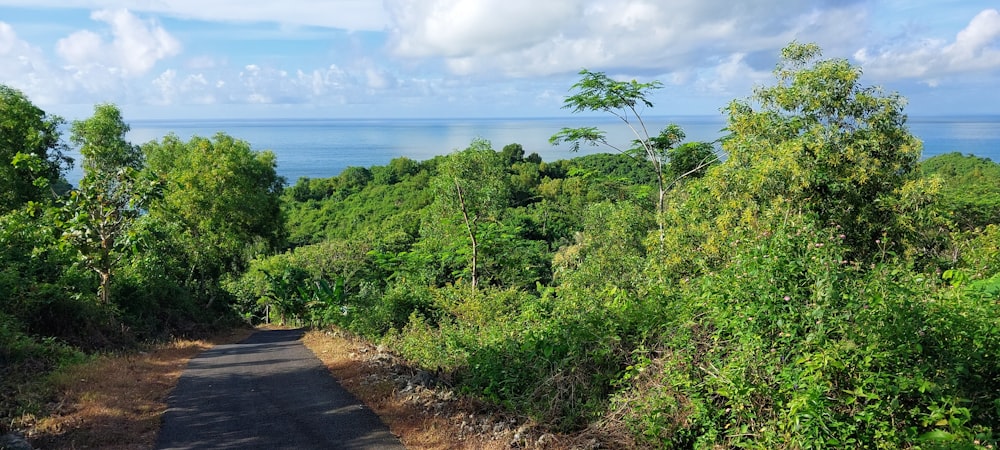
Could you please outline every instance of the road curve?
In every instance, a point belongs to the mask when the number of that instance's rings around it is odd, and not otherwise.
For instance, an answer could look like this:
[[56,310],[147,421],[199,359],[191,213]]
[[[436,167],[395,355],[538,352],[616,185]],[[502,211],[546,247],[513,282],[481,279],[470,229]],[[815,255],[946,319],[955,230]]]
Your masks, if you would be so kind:
[[161,450],[174,449],[404,449],[377,416],[338,384],[318,359],[300,342],[303,330],[260,330],[239,344],[217,346],[192,359],[168,399],[168,409],[164,414],[156,448]]

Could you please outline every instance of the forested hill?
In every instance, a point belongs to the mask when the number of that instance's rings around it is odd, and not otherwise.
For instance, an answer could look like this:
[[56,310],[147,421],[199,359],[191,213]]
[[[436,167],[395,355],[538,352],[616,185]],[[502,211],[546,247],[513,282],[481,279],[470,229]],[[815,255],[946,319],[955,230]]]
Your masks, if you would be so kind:
[[[611,153],[544,163],[511,144],[498,150],[482,140],[452,154],[421,163],[400,158],[383,167],[351,168],[336,178],[300,180],[283,195],[291,250],[252,262],[246,274],[228,287],[254,316],[335,325],[373,339],[454,384],[459,391],[529,417],[552,430],[587,430],[620,447],[687,448],[986,448],[999,424],[1000,362],[994,357],[1000,349],[1000,230],[995,213],[1000,205],[1000,167],[992,161],[954,153],[920,161],[920,142],[907,130],[902,97],[859,84],[860,70],[845,61],[820,59],[814,46],[795,44],[786,49],[772,84],[726,106],[728,136],[720,143],[686,143],[681,130],[666,125],[627,149],[608,149]],[[619,82],[584,70],[567,107],[612,112],[629,120],[621,126],[645,129],[638,112],[656,83]],[[553,141],[601,144],[602,129],[563,129]]]
[[[301,180],[283,189],[271,155],[225,135],[183,142],[172,136],[137,147],[122,140],[126,126],[113,106],[101,105],[93,118],[73,124],[71,142],[84,148],[85,182],[70,192],[60,183],[61,147],[51,119],[13,90],[3,100],[37,121],[4,120],[3,157],[13,162],[1,181],[17,188],[1,199],[0,345],[5,368],[60,362],[79,349],[123,345],[132,340],[235,322],[276,321],[346,329],[397,352],[461,392],[555,431],[586,431],[610,446],[671,448],[991,448],[1000,423],[1000,223],[1000,166],[990,160],[954,153],[921,161],[919,139],[908,131],[903,97],[863,85],[859,68],[842,59],[823,59],[816,45],[791,44],[782,52],[773,83],[725,106],[727,137],[716,143],[687,142],[680,127],[642,122],[657,83],[623,82],[585,69],[565,104],[569,110],[608,112],[637,134],[631,148],[608,148],[608,153],[548,162],[513,143],[497,149],[478,139],[466,149],[425,161],[397,158],[385,166],[349,168],[334,178]],[[552,142],[606,145],[602,129],[585,127],[558,131]],[[9,151],[32,143],[34,153]]]

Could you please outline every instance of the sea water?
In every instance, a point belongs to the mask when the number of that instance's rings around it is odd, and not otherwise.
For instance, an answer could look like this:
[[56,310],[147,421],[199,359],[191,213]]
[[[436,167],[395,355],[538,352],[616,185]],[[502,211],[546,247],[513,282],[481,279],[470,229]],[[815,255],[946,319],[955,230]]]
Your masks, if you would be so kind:
[[[277,156],[277,172],[293,185],[300,177],[321,178],[336,176],[347,167],[382,165],[397,157],[424,160],[465,148],[476,138],[488,139],[497,150],[510,143],[520,143],[527,154],[538,153],[545,162],[598,152],[614,152],[613,148],[584,146],[575,154],[568,145],[550,145],[549,138],[564,127],[595,126],[608,132],[608,142],[616,147],[627,148],[635,136],[628,126],[609,118],[572,116],[563,118],[484,119],[406,119],[364,120],[330,119],[178,120],[132,121],[128,137],[135,145],[159,139],[171,133],[186,141],[193,136],[210,137],[220,132],[248,142],[254,150],[270,150]],[[1000,162],[1000,116],[950,116],[946,117],[911,117],[908,125],[912,133],[923,141],[923,157],[951,152],[976,155]],[[687,141],[714,141],[723,136],[725,124],[722,116],[649,117],[646,124],[651,135],[669,123],[677,123],[685,132]],[[66,177],[75,185],[82,176],[78,152],[69,153],[78,162]]]

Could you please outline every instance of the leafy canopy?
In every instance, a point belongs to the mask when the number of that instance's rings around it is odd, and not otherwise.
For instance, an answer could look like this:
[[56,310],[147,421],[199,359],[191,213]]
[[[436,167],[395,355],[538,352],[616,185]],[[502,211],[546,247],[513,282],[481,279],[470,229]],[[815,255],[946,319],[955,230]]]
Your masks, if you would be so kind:
[[186,143],[174,135],[144,145],[143,149],[148,159],[148,169],[164,182],[163,198],[150,206],[150,213],[155,219],[174,224],[183,230],[174,237],[181,242],[192,262],[202,274],[215,278],[231,268],[243,268],[253,255],[244,254],[244,250],[259,243],[266,248],[273,248],[283,243],[284,233],[279,201],[285,180],[276,174],[277,157],[270,151],[257,152],[246,142],[220,133],[211,138],[193,137]]
[[[651,135],[642,116],[642,111],[654,104],[648,99],[653,91],[662,87],[662,83],[656,81],[641,83],[635,80],[627,81],[613,80],[605,74],[584,69],[580,73],[582,79],[571,87],[578,92],[564,99],[564,108],[577,112],[588,111],[600,111],[608,113],[617,118],[631,130],[634,137],[631,148],[625,149],[608,142],[605,132],[594,127],[564,128],[550,138],[550,144],[569,143],[573,151],[578,151],[581,141],[593,145],[603,145],[635,158],[648,160],[656,175],[658,193],[656,200],[657,219],[661,243],[664,239],[664,228],[663,215],[666,192],[669,187],[667,180],[667,166],[671,152],[685,137],[683,130],[675,124],[669,124],[656,135]],[[704,161],[702,168],[715,162],[714,158]],[[678,176],[688,175],[698,172],[696,168]]]
[[47,192],[46,187],[57,182],[71,163],[71,159],[63,155],[66,147],[62,141],[59,127],[65,122],[60,117],[48,115],[29,100],[22,92],[0,83],[0,214],[12,210],[30,201],[38,201],[46,197]]
[[716,194],[744,217],[756,215],[746,208],[758,210],[772,207],[775,202],[784,202],[815,215],[822,225],[841,226],[858,253],[874,252],[875,243],[883,234],[895,232],[893,205],[897,202],[899,190],[911,179],[920,156],[921,144],[906,128],[905,100],[897,94],[884,94],[880,88],[860,85],[861,69],[842,59],[820,59],[821,51],[815,44],[792,43],[782,51],[781,59],[775,70],[776,85],[757,88],[750,98],[736,100],[727,105],[729,138],[722,144],[729,157],[714,185]]

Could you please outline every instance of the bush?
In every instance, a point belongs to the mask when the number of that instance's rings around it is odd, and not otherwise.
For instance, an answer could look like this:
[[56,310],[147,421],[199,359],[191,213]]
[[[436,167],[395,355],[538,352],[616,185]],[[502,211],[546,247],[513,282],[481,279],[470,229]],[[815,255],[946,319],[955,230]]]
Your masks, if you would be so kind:
[[763,448],[871,447],[897,448],[938,443],[951,447],[992,440],[991,430],[999,425],[995,407],[1000,380],[1000,366],[993,357],[1000,348],[1000,316],[992,305],[965,290],[943,286],[911,269],[906,263],[890,259],[873,267],[860,267],[843,259],[847,251],[837,228],[815,229],[807,223],[776,228],[761,237],[742,236],[727,265],[682,287],[681,295],[663,298],[665,327],[655,348],[639,353],[622,378],[623,387],[613,402],[623,412],[625,424],[650,445],[668,448],[717,446]]

